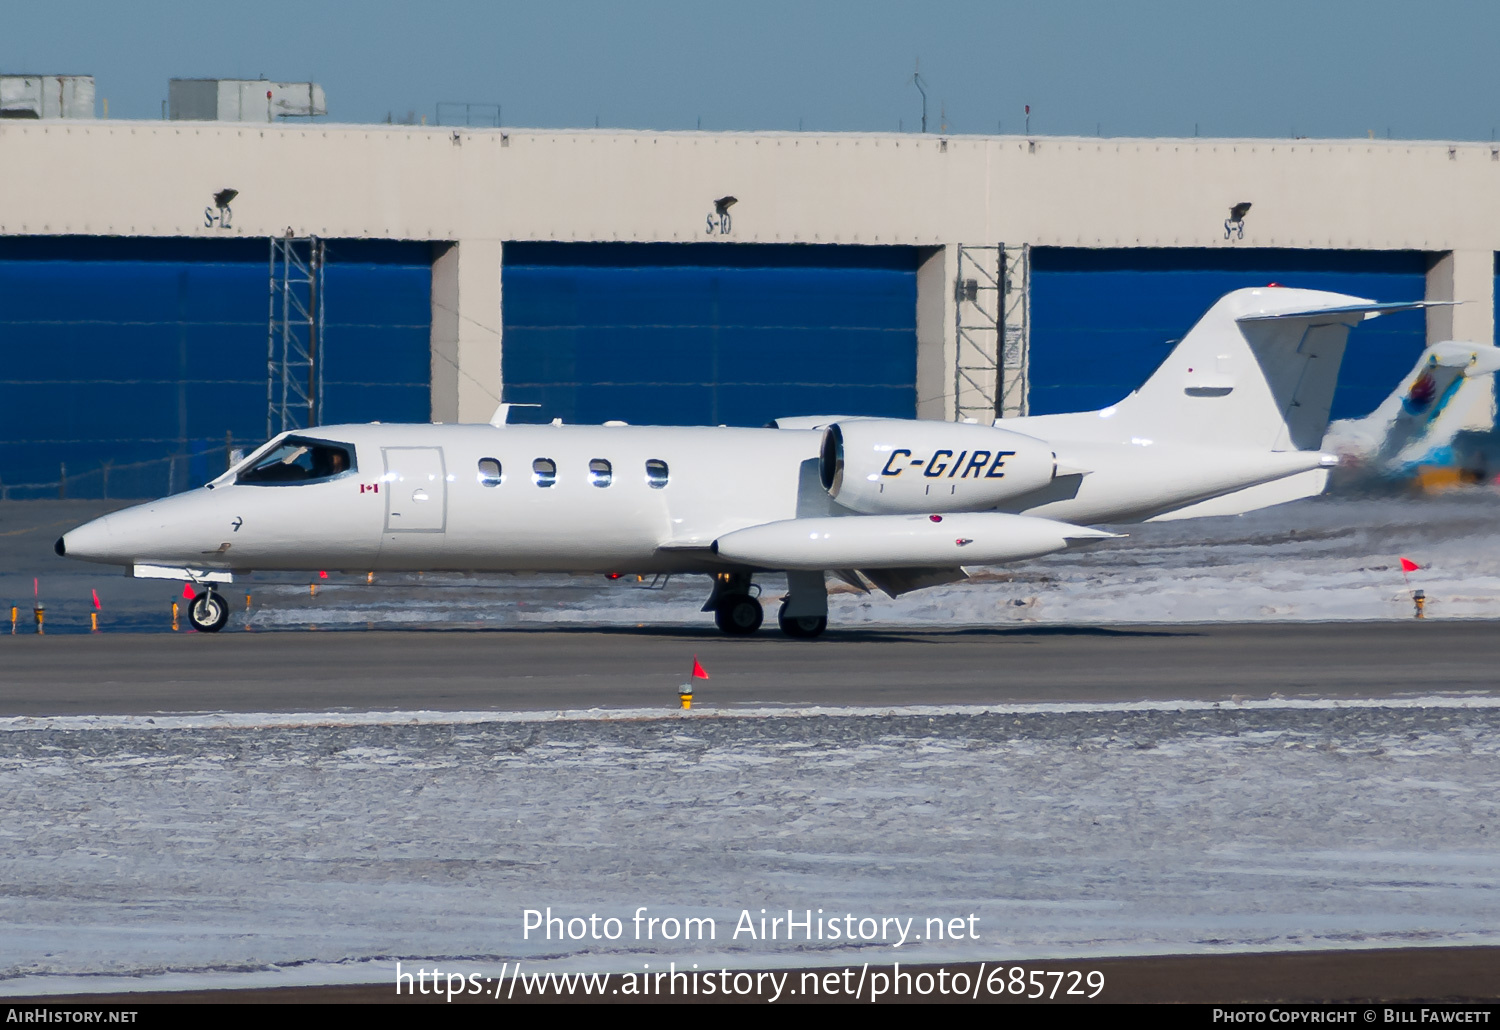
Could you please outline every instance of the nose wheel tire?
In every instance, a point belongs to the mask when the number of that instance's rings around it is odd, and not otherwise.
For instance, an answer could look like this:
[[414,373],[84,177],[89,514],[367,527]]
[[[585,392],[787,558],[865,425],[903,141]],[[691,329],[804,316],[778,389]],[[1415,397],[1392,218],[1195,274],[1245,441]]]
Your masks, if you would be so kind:
[[228,605],[222,597],[211,591],[206,591],[193,598],[188,607],[188,618],[193,627],[201,632],[217,632],[227,624],[229,613]]
[[786,613],[786,604],[783,603],[778,613],[778,621],[780,629],[786,636],[796,639],[812,639],[818,637],[827,629],[827,616],[810,616],[788,617]]
[[762,625],[764,614],[760,601],[748,594],[729,594],[721,598],[715,608],[715,623],[721,631],[730,635],[749,635],[755,633]]

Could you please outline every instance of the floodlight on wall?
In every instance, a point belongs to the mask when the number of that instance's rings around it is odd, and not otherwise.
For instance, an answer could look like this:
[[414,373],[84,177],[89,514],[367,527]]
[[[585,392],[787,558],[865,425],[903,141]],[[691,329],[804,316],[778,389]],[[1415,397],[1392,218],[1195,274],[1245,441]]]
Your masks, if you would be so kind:
[[1226,240],[1231,238],[1244,239],[1244,218],[1252,206],[1251,202],[1240,202],[1233,205],[1230,210],[1228,219],[1224,222],[1225,236]]
[[224,188],[212,195],[213,207],[205,208],[204,214],[206,227],[212,227],[217,223],[220,228],[226,229],[231,227],[232,212],[229,205],[238,195],[238,191],[232,188]]
[[706,225],[706,232],[710,235],[729,235],[732,230],[732,224],[728,209],[737,203],[737,198],[732,195],[725,195],[713,201],[714,213],[707,216]]

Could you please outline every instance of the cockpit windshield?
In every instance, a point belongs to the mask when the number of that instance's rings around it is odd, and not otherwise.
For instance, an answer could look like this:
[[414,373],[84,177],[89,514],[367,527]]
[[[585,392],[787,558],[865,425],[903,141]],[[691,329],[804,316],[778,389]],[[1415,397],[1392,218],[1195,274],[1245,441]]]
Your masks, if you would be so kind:
[[352,448],[348,445],[288,436],[281,444],[236,476],[236,483],[248,485],[283,485],[323,481],[356,469]]

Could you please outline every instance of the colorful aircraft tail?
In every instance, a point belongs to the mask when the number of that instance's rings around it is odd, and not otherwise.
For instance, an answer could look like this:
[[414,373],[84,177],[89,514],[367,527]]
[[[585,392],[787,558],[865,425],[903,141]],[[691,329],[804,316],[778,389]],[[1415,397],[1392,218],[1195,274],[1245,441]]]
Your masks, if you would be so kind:
[[1323,449],[1338,453],[1345,462],[1384,475],[1397,475],[1417,464],[1428,462],[1451,445],[1481,390],[1492,389],[1494,372],[1500,368],[1500,347],[1448,340],[1426,348],[1411,371],[1388,397],[1367,417],[1332,422],[1324,439]]

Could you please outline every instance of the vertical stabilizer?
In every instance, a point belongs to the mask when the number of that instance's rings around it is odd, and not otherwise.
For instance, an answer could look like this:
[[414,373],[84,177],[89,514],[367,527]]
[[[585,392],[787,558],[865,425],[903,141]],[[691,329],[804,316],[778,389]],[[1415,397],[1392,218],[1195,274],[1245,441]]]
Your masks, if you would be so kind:
[[1322,446],[1352,462],[1395,472],[1452,443],[1463,422],[1474,390],[1488,388],[1494,372],[1500,368],[1500,348],[1487,344],[1447,341],[1430,345],[1392,393],[1368,416],[1331,423]]
[[1007,427],[1056,439],[1083,439],[1138,443],[1149,441],[1265,451],[1317,451],[1322,443],[1350,327],[1381,313],[1425,306],[1423,302],[1387,304],[1335,293],[1272,286],[1238,290],[1224,296],[1203,315],[1143,386],[1118,404],[1093,414],[1052,416],[1007,421]]
[[1219,300],[1197,323],[1143,387],[1118,405],[1116,417],[1134,433],[1175,442],[1272,450],[1314,450],[1321,446],[1350,328],[1386,307],[1361,298],[1319,291],[1270,287],[1234,291]]

